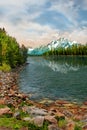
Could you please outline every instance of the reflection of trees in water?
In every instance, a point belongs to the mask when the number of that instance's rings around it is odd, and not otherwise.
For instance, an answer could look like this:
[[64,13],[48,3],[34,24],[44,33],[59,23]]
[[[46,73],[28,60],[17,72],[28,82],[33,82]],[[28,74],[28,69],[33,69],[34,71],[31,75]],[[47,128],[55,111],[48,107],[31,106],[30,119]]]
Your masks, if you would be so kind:
[[76,66],[80,65],[78,66],[82,66],[87,65],[87,56],[82,56],[84,57],[80,56],[49,56],[51,57],[47,57],[46,59],[51,61],[55,61],[56,62],[57,61],[62,64],[62,63],[66,63],[70,65]]
[[47,60],[43,61],[44,64],[42,65],[46,65],[50,67],[53,71],[57,71],[63,73],[67,73],[69,71],[79,71],[77,70],[81,68],[79,67],[86,66],[87,66],[87,57],[83,57],[77,56],[79,57],[71,56],[63,56],[57,57],[59,56],[55,57],[57,56],[53,57],[49,57],[45,59]]

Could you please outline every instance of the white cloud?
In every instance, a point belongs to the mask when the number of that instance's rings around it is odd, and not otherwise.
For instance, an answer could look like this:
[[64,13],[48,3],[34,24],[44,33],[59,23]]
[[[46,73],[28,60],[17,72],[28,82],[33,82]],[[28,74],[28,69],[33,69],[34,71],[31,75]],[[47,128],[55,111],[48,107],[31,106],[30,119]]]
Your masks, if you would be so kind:
[[87,27],[83,27],[85,28],[80,28],[72,30],[72,32],[65,32],[60,35],[63,37],[65,37],[72,41],[74,40],[82,44],[83,44],[87,43]]
[[[16,37],[19,42],[23,42],[23,41],[28,45],[35,46],[35,47],[42,44],[46,44],[50,42],[50,41],[54,39],[58,39],[59,37],[64,36],[69,39],[78,41],[83,43],[87,41],[87,35],[86,37],[87,32],[87,28],[77,29],[76,29],[79,25],[80,24],[76,21],[79,16],[78,12],[80,8],[81,8],[79,4],[75,6],[75,0],[53,0],[55,1],[49,0],[20,0],[22,1],[14,0],[3,0],[1,1],[0,2],[1,12],[0,27],[5,27],[7,32],[11,35],[15,37]],[[51,24],[47,25],[48,24],[42,24],[42,25],[38,22],[35,21],[35,18],[37,18],[43,13],[47,10],[46,9],[49,11],[59,12],[61,14],[65,16],[72,24],[68,25],[67,31],[66,32],[62,32],[62,30],[54,29],[53,30],[53,25],[51,28]],[[45,9],[45,5],[47,1],[51,2],[51,7]],[[86,6],[84,8],[86,11],[87,4],[87,0],[83,0],[82,5]],[[87,21],[85,20],[82,21],[83,25],[85,23],[86,25]],[[68,30],[73,30],[70,32],[68,32]],[[55,24],[54,22],[53,24]]]
[[52,5],[50,9],[51,10],[56,11],[62,14],[73,24],[75,25],[73,26],[77,26],[77,20],[76,20],[78,17],[78,8],[80,7],[76,6],[75,8],[75,4],[73,0],[69,1],[69,0],[64,1],[66,0],[60,0],[58,1],[57,1],[53,4]]

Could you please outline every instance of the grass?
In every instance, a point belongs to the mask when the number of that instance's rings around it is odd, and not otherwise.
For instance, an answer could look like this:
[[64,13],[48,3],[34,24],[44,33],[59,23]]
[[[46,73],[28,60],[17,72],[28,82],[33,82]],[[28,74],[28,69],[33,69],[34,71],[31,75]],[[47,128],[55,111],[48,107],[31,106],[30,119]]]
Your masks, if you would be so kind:
[[82,127],[76,124],[74,130],[82,130]]
[[0,104],[0,108],[5,108],[6,106],[7,105]]
[[64,128],[66,126],[67,122],[68,121],[66,121],[64,116],[59,117],[57,116],[56,118],[58,122],[58,126],[61,128]]
[[46,122],[45,121],[42,127],[39,127],[26,121],[18,120],[12,117],[10,118],[5,117],[1,117],[0,120],[0,127],[4,127],[11,128],[14,130],[18,130],[23,127],[28,127],[29,130],[48,130],[48,129],[47,126],[48,128],[48,123]]
[[11,68],[8,64],[4,63],[3,63],[1,67],[0,65],[0,70],[4,71],[2,72],[7,72],[11,71]]
[[20,128],[26,126],[24,127],[28,126],[28,122],[23,122],[25,121],[18,120],[12,117],[10,118],[5,117],[1,117],[0,120],[0,126],[2,127],[6,127],[10,128],[15,129],[15,128],[20,129]]

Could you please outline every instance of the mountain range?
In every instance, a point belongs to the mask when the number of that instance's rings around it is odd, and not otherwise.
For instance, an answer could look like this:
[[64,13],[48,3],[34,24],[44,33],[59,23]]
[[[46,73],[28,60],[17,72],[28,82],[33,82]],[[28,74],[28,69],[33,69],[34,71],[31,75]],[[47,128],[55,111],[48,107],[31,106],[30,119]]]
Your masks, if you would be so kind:
[[54,40],[48,44],[44,46],[41,46],[37,48],[33,49],[29,48],[28,50],[28,54],[31,55],[40,55],[44,54],[44,53],[49,51],[53,49],[63,48],[67,49],[65,48],[69,48],[73,46],[73,45],[77,45],[80,44],[75,41],[69,41],[68,39],[64,38],[59,38],[58,40]]

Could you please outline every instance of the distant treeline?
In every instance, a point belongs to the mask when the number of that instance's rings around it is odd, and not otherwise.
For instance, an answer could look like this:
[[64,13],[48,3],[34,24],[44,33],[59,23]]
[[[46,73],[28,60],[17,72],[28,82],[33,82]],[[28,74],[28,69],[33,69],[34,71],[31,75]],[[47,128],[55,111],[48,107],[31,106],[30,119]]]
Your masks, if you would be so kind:
[[26,62],[27,54],[27,49],[23,44],[22,47],[20,47],[15,38],[8,35],[5,30],[6,29],[2,28],[4,29],[0,28],[0,67],[5,66],[3,65],[7,66],[6,65],[11,68],[14,68],[23,64]]
[[87,55],[87,44],[85,45],[79,44],[77,45],[73,45],[72,47],[64,48],[60,47],[62,48],[53,49],[43,54],[48,56],[51,55]]

